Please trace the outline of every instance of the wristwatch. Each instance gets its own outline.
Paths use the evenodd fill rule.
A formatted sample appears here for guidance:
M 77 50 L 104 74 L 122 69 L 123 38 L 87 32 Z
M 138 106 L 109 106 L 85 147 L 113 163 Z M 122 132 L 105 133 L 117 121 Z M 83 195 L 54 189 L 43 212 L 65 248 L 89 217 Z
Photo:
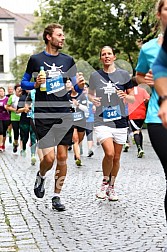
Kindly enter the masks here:
M 159 96 L 158 103 L 159 107 L 161 105 L 163 101 L 167 100 L 167 95 L 163 95 L 165 96 Z

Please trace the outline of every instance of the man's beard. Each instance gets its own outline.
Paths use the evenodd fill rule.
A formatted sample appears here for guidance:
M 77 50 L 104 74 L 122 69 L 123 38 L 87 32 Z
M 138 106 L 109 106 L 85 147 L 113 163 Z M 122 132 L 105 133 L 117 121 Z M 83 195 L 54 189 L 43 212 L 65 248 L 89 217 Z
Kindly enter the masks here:
M 51 42 L 51 46 L 53 50 L 54 49 L 55 51 L 59 51 L 57 50 L 62 49 L 63 46 L 55 45 L 55 44 Z

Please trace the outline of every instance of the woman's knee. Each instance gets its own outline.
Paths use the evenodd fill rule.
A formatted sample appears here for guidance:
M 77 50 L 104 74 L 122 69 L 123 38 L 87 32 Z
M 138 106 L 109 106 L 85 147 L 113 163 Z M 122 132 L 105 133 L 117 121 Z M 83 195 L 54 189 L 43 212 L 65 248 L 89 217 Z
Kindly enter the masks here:
M 108 152 L 106 153 L 105 154 L 105 158 L 110 161 L 111 160 L 115 159 L 114 158 L 114 153 L 112 152 Z

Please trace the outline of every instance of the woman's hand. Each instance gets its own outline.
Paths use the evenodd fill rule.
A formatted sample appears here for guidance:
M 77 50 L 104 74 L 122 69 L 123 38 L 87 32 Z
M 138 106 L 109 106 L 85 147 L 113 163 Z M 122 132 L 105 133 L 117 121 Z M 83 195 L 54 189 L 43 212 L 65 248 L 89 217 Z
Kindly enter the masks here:
M 145 83 L 150 86 L 154 86 L 154 82 L 153 77 L 152 70 L 148 70 L 150 71 L 147 73 L 146 72 L 145 79 Z
M 161 105 L 159 110 L 158 115 L 162 121 L 163 126 L 166 128 L 167 128 L 167 100 L 163 101 Z
M 119 98 L 123 99 L 126 98 L 127 95 L 128 94 L 121 90 L 116 90 L 117 94 L 119 97 Z
M 78 107 L 79 106 L 79 102 L 75 99 L 72 99 L 72 102 L 75 107 Z
M 92 99 L 92 103 L 97 107 L 101 106 L 101 101 L 102 97 L 93 97 Z

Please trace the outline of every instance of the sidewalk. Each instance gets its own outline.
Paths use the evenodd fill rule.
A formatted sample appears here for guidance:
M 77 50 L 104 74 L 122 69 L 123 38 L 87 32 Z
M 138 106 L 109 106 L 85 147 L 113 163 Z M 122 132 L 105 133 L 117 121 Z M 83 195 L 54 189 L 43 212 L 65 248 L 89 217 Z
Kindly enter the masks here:
M 164 251 L 167 246 L 167 227 L 165 222 L 164 205 L 165 182 L 163 170 L 160 163 L 151 146 L 147 134 L 147 130 L 144 130 L 144 144 L 145 156 L 141 159 L 137 158 L 136 146 L 132 145 L 128 153 L 122 153 L 121 166 L 116 185 L 116 190 L 119 196 L 119 201 L 113 202 L 96 199 L 95 195 L 97 189 L 100 185 L 102 177 L 101 162 L 103 155 L 101 147 L 96 147 L 94 151 L 95 155 L 91 158 L 87 158 L 86 144 L 84 140 L 84 154 L 82 158 L 84 164 L 81 168 L 76 167 L 73 158 L 73 151 L 69 152 L 68 167 L 68 173 L 62 193 L 62 201 L 65 205 L 67 210 L 64 212 L 56 212 L 51 209 L 51 199 L 53 191 L 53 185 L 54 169 L 47 173 L 46 188 L 46 196 L 42 199 L 37 199 L 33 192 L 33 188 L 36 174 L 38 170 L 38 163 L 35 167 L 30 165 L 30 154 L 28 153 L 26 158 L 22 157 L 18 154 L 12 154 L 12 145 L 8 144 L 5 152 L 0 154 L 0 234 L 0 252 L 99 252 L 122 252 L 126 251 L 137 252 L 153 252 Z

